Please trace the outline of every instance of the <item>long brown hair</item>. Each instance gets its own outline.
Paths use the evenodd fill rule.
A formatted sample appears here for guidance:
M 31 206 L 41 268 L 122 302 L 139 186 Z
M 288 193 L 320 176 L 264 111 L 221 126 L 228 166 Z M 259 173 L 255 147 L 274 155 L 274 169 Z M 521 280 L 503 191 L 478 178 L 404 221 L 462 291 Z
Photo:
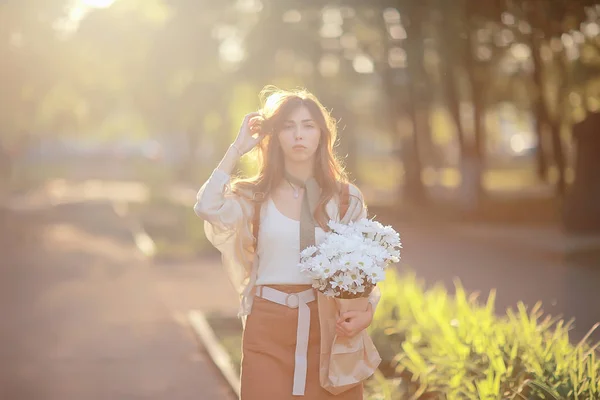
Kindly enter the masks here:
M 334 149 L 337 138 L 337 132 L 336 121 L 313 94 L 304 89 L 288 91 L 272 86 L 267 86 L 260 92 L 261 110 L 264 120 L 261 130 L 268 134 L 253 151 L 258 151 L 258 169 L 255 176 L 244 179 L 236 179 L 232 184 L 232 190 L 236 193 L 262 193 L 266 196 L 280 183 L 284 176 L 284 155 L 279 142 L 277 133 L 281 130 L 285 121 L 291 112 L 297 108 L 303 106 L 307 108 L 315 122 L 320 129 L 321 135 L 318 147 L 315 154 L 315 178 L 321 188 L 321 194 L 314 215 L 315 221 L 326 231 L 329 218 L 326 211 L 326 206 L 333 196 L 339 193 L 339 183 L 348 183 L 348 178 L 342 164 L 335 154 Z

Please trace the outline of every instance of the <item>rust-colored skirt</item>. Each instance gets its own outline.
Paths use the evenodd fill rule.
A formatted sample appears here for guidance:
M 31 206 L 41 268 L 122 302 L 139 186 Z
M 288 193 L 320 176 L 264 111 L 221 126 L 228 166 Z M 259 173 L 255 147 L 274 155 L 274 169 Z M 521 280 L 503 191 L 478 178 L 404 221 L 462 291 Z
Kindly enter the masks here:
M 292 395 L 295 358 L 296 336 L 298 321 L 298 310 L 266 300 L 257 296 L 254 300 L 251 313 L 248 317 L 243 335 L 241 377 L 241 400 L 296 400 L 300 397 Z M 304 398 L 312 400 L 330 399 L 343 400 L 363 400 L 363 386 L 359 385 L 336 396 L 331 394 L 320 386 L 319 377 L 320 351 L 320 329 L 317 300 L 308 303 L 310 311 L 310 328 L 307 361 L 307 374 Z M 288 293 L 296 293 L 309 289 L 311 285 L 268 285 L 273 288 Z

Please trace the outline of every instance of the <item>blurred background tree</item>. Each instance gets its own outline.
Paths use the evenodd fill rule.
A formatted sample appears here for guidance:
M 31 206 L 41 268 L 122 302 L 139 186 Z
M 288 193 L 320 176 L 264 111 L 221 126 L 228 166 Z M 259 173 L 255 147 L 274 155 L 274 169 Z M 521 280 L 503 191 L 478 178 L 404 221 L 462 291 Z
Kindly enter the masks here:
M 117 155 L 124 169 L 129 159 L 143 160 L 150 169 L 169 173 L 170 181 L 197 184 L 205 178 L 234 136 L 243 115 L 259 106 L 257 94 L 264 85 L 273 84 L 286 88 L 305 87 L 314 92 L 339 120 L 340 134 L 339 148 L 354 179 L 360 183 L 370 203 L 383 207 L 398 204 L 465 211 L 459 215 L 483 215 L 493 204 L 492 218 L 558 220 L 561 210 L 565 225 L 577 231 L 575 220 L 600 214 L 597 153 L 589 151 L 598 140 L 596 124 L 588 122 L 586 132 L 573 139 L 573 128 L 600 109 L 600 5 L 590 0 L 547 0 L 541 8 L 538 0 L 370 1 L 225 0 L 220 2 L 181 0 L 9 0 L 0 4 L 0 73 L 3 88 L 0 94 L 0 142 L 23 163 L 32 163 L 95 159 L 102 165 Z M 504 203 L 507 213 L 496 211 Z M 250 159 L 242 167 L 251 170 Z

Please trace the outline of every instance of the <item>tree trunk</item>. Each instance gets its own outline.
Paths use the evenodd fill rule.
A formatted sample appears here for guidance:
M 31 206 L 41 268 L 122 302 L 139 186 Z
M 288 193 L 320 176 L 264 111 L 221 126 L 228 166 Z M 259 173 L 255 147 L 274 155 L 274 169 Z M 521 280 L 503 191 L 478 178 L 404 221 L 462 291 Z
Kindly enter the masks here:
M 482 81 L 478 74 L 477 61 L 474 55 L 475 42 L 474 31 L 472 26 L 474 18 L 472 7 L 473 5 L 470 0 L 466 0 L 464 9 L 467 29 L 467 47 L 465 53 L 465 68 L 470 81 L 471 98 L 473 110 L 473 120 L 474 140 L 472 144 L 466 145 L 468 149 L 464 154 L 462 161 L 465 169 L 469 171 L 467 176 L 463 175 L 463 189 L 470 193 L 473 198 L 470 204 L 475 208 L 479 203 L 483 194 L 482 179 L 483 169 L 485 154 L 485 145 L 484 138 L 485 134 L 484 117 L 485 108 L 484 93 L 484 86 Z
M 394 150 L 398 144 L 403 145 L 400 142 L 401 136 L 398 128 L 401 117 L 401 101 L 399 97 L 399 89 L 394 80 L 395 71 L 390 66 L 389 60 L 390 48 L 390 40 L 386 25 L 386 21 L 383 17 L 383 13 L 381 11 L 378 17 L 376 23 L 380 30 L 384 46 L 383 58 L 380 63 L 376 63 L 376 71 L 381 77 L 382 90 L 385 97 L 385 104 L 388 128 L 393 142 Z M 403 163 L 401 152 L 395 152 L 395 156 L 399 157 Z
M 563 80 L 559 92 L 559 114 L 552 125 L 551 131 L 553 147 L 553 153 L 559 174 L 559 178 L 557 184 L 557 193 L 561 196 L 565 196 L 567 189 L 566 174 L 567 162 L 564 150 L 563 142 L 561 138 L 560 132 L 563 119 L 562 118 L 565 108 L 565 103 L 567 102 L 570 84 L 568 65 L 570 62 L 567 57 L 566 53 L 563 49 L 561 60 L 558 64 Z
M 477 63 L 473 53 L 475 45 L 474 41 L 474 37 L 470 29 L 468 35 L 468 47 L 466 53 L 466 70 L 470 80 L 471 97 L 473 109 L 474 137 L 474 142 L 476 154 L 479 159 L 483 160 L 485 152 L 485 148 L 484 137 L 485 133 L 484 120 L 484 113 L 485 109 L 483 87 L 480 77 L 478 76 Z M 467 17 L 470 23 L 471 17 L 468 5 L 467 8 Z
M 534 66 L 533 79 L 538 91 L 538 95 L 534 102 L 535 129 L 538 140 L 537 163 L 537 169 L 539 177 L 546 182 L 548 178 L 548 162 L 546 157 L 545 140 L 545 129 L 550 126 L 549 116 L 547 110 L 544 99 L 543 88 L 543 62 L 541 58 L 540 39 L 536 37 L 536 33 L 534 30 L 531 35 L 530 45 L 532 50 L 532 59 Z
M 444 82 L 446 90 L 449 111 L 454 121 L 456 130 L 456 136 L 460 153 L 464 152 L 465 144 L 465 135 L 460 113 L 460 100 L 456 85 L 456 77 L 453 66 L 447 61 L 441 64 L 445 64 L 444 73 Z
M 382 87 L 385 98 L 385 101 L 388 120 L 388 125 L 390 130 L 393 134 L 394 138 L 398 138 L 398 123 L 400 119 L 400 102 L 396 91 L 397 89 L 394 83 L 391 68 L 389 67 L 389 63 L 386 62 L 386 67 L 382 67 L 381 73 L 382 79 Z M 387 50 L 385 54 L 388 54 Z
M 544 94 L 545 89 L 544 74 L 544 66 L 541 54 L 542 39 L 538 30 L 546 33 L 549 29 L 545 16 L 544 11 L 528 2 L 527 6 L 529 19 L 532 23 L 533 27 L 530 41 L 532 50 L 532 59 L 534 66 L 533 79 L 538 91 L 538 95 L 535 101 L 536 129 L 539 144 L 538 155 L 538 172 L 543 173 L 542 178 L 547 177 L 548 162 L 545 158 L 544 139 L 544 127 L 548 127 L 550 136 L 554 161 L 558 170 L 558 180 L 556 186 L 557 193 L 562 196 L 566 190 L 566 164 L 560 132 L 561 125 L 559 120 L 552 120 Z
M 573 126 L 573 134 L 576 146 L 575 180 L 565 199 L 563 220 L 566 229 L 571 232 L 600 233 L 600 157 L 600 136 L 597 129 L 600 125 L 600 113 L 589 113 L 585 120 Z
M 406 141 L 403 146 L 402 153 L 406 180 L 404 189 L 406 197 L 415 202 L 422 202 L 426 199 L 425 188 L 421 175 L 423 167 L 421 156 L 421 142 L 420 135 L 424 134 L 424 126 L 422 126 L 419 111 L 420 96 L 416 86 L 418 81 L 422 79 L 423 71 L 420 54 L 419 54 L 422 49 L 421 20 L 421 5 L 411 5 L 409 12 L 409 21 L 405 25 L 407 33 L 407 56 L 409 101 L 407 107 L 412 126 L 413 133 L 410 142 Z
M 550 131 L 551 136 L 554 160 L 556 163 L 556 167 L 558 171 L 558 179 L 556 184 L 556 188 L 557 194 L 561 197 L 565 195 L 566 191 L 566 162 L 564 154 L 563 143 L 561 139 L 560 134 L 561 126 L 560 121 L 555 121 L 551 124 Z
M 420 111 L 423 104 L 422 94 L 417 86 L 426 76 L 423 63 L 423 42 L 422 34 L 423 4 L 410 2 L 406 10 L 407 19 L 403 19 L 403 23 L 407 32 L 407 58 L 409 102 L 407 106 L 413 130 L 412 141 L 405 144 L 402 152 L 405 169 L 405 194 L 410 200 L 421 203 L 427 200 L 426 191 L 421 177 L 422 165 L 421 149 L 424 136 L 428 134 L 427 125 Z
M 460 113 L 460 95 L 459 97 L 457 78 L 455 66 L 459 59 L 455 54 L 456 46 L 453 45 L 455 29 L 451 24 L 453 20 L 449 16 L 445 15 L 442 20 L 442 29 L 438 31 L 438 35 L 442 48 L 443 61 L 440 63 L 445 89 L 448 109 L 455 124 L 456 130 L 456 137 L 458 144 L 460 154 L 464 153 L 465 143 L 465 135 Z M 438 0 L 438 5 L 442 10 L 446 4 L 444 0 Z

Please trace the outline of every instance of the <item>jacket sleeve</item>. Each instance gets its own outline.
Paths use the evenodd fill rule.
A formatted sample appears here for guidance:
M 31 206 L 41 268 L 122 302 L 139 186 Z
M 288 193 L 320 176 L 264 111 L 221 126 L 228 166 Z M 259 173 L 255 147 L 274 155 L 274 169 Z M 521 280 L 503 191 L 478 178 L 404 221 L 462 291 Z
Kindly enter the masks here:
M 221 252 L 223 265 L 236 290 L 241 294 L 250 274 L 253 256 L 252 249 L 254 240 L 249 223 L 253 213 L 253 208 L 245 198 L 237 195 L 230 190 L 230 175 L 216 168 L 199 190 L 194 208 L 195 213 L 204 220 L 204 230 L 206 238 Z
M 367 208 L 364 202 L 363 196 L 360 190 L 354 185 L 350 183 L 349 188 L 349 204 L 348 209 L 345 215 L 340 222 L 348 224 L 348 223 L 362 219 L 367 217 Z
M 197 194 L 196 202 L 194 206 L 194 210 L 197 215 L 213 226 L 214 229 L 220 232 L 224 232 L 238 228 L 241 221 L 244 217 L 244 210 L 241 203 L 241 198 L 230 191 L 230 175 L 216 168 L 207 181 L 202 186 Z

